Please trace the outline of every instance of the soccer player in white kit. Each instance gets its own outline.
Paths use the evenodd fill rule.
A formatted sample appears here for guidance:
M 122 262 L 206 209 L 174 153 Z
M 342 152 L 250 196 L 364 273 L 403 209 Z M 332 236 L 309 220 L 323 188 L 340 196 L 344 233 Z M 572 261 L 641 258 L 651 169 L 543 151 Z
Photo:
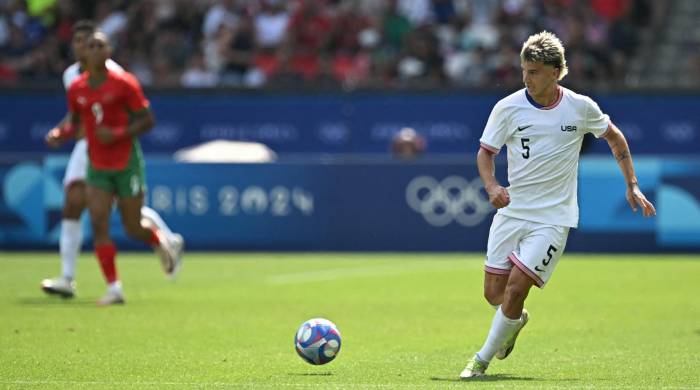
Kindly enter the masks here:
M 76 261 L 81 249 L 83 239 L 80 218 L 86 206 L 86 189 L 85 180 L 87 172 L 88 160 L 87 142 L 79 130 L 75 128 L 65 119 L 47 133 L 45 140 L 50 147 L 58 147 L 71 138 L 77 138 L 68 163 L 63 181 L 65 194 L 59 243 L 62 273 L 60 277 L 45 279 L 41 282 L 42 289 L 48 294 L 60 295 L 65 298 L 72 298 L 76 293 L 75 274 Z M 144 206 L 142 210 L 142 225 L 155 226 L 161 237 L 162 247 L 154 248 L 160 256 L 164 268 L 172 269 L 172 263 L 179 264 L 184 244 L 182 236 L 172 232 L 155 210 Z M 86 68 L 87 41 L 96 29 L 94 23 L 87 20 L 76 22 L 73 28 L 72 49 L 77 61 L 65 70 L 63 76 L 64 87 L 67 91 L 71 84 Z M 106 63 L 108 70 L 123 71 L 122 67 L 109 58 Z
M 655 215 L 655 209 L 640 190 L 625 137 L 592 99 L 557 85 L 567 73 L 564 49 L 559 39 L 552 33 L 542 32 L 529 37 L 523 46 L 520 56 L 525 87 L 499 101 L 492 110 L 483 133 L 477 159 L 478 168 L 491 204 L 498 209 L 490 229 L 485 267 L 484 296 L 496 310 L 488 336 L 482 348 L 470 360 L 460 375 L 462 380 L 483 375 L 493 357 L 504 359 L 510 354 L 520 331 L 529 320 L 529 314 L 524 308 L 524 302 L 533 284 L 541 288 L 546 284 L 564 251 L 569 230 L 578 225 L 577 176 L 579 155 L 584 134 L 590 133 L 607 141 L 619 165 L 627 185 L 626 197 L 633 211 L 640 207 L 645 218 Z M 509 187 L 505 188 L 496 181 L 494 158 L 505 144 L 507 151 Z

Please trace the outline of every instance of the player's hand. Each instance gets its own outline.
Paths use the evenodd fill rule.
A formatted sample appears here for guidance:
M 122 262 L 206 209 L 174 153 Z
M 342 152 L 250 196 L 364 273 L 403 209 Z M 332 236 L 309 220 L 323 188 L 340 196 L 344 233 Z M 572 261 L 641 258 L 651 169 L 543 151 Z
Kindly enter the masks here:
M 95 133 L 97 138 L 100 143 L 105 144 L 110 144 L 114 142 L 116 138 L 116 134 L 111 128 L 103 126 L 97 126 Z
M 45 138 L 45 142 L 49 147 L 53 148 L 57 148 L 61 146 L 64 142 L 60 129 L 56 128 L 53 128 L 46 134 Z
M 510 203 L 510 197 L 508 191 L 503 187 L 499 185 L 496 185 L 485 188 L 489 197 L 489 201 L 497 210 L 506 206 Z
M 638 207 L 642 207 L 642 212 L 644 217 L 648 217 L 655 216 L 656 212 L 655 208 L 651 202 L 647 200 L 644 194 L 642 193 L 637 184 L 633 184 L 627 188 L 626 195 L 627 200 L 630 206 L 635 213 L 637 211 Z

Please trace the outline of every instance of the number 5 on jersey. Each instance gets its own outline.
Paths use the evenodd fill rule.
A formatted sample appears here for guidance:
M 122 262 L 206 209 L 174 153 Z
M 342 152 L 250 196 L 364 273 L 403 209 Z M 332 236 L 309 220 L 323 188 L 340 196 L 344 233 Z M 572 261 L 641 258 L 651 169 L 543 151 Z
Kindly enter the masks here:
M 522 155 L 524 159 L 528 159 L 530 156 L 530 146 L 526 144 L 530 141 L 529 138 L 521 138 L 521 143 L 524 151 L 525 151 Z

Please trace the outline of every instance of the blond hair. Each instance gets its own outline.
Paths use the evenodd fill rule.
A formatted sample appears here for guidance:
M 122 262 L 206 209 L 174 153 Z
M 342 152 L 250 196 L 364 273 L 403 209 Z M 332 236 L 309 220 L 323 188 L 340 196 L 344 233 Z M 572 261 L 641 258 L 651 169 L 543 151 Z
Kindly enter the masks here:
M 553 66 L 560 70 L 558 80 L 562 80 L 568 72 L 568 69 L 565 57 L 565 50 L 559 38 L 554 34 L 547 31 L 543 31 L 529 37 L 523 45 L 520 56 L 522 62 L 537 62 Z

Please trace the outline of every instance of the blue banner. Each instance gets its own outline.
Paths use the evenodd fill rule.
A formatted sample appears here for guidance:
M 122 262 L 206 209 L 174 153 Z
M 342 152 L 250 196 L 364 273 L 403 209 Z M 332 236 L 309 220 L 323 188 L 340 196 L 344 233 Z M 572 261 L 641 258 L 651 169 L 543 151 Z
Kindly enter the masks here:
M 223 95 L 195 95 L 188 91 L 187 95 L 148 94 L 157 118 L 157 127 L 141 139 L 146 153 L 171 153 L 181 148 L 216 139 L 244 140 L 257 141 L 267 145 L 277 153 L 360 153 L 387 154 L 392 136 L 404 126 L 413 127 L 427 139 L 427 154 L 476 152 L 478 141 L 492 107 L 504 94 L 469 94 L 465 93 L 414 95 L 379 94 L 265 95 L 261 94 Z M 700 96 L 646 96 L 604 95 L 596 98 L 602 108 L 625 133 L 634 154 L 698 155 L 697 144 L 700 139 Z M 0 106 L 5 107 L 0 122 L 0 152 L 22 153 L 27 152 L 46 153 L 43 138 L 46 132 L 62 118 L 66 109 L 65 98 L 59 94 L 24 94 L 17 92 L 0 96 Z M 586 152 L 610 155 L 605 141 L 592 141 Z
M 489 204 L 473 163 L 313 164 L 180 164 L 160 159 L 149 160 L 147 170 L 148 204 L 163 216 L 172 229 L 184 234 L 189 249 L 220 250 L 298 250 L 485 251 L 488 232 L 494 210 Z M 581 160 L 579 188 L 580 228 L 572 231 L 567 247 L 568 251 L 623 251 L 648 252 L 700 250 L 700 160 L 639 158 L 635 161 L 642 189 L 657 206 L 658 217 L 647 219 L 632 212 L 625 198 L 625 185 L 616 163 L 610 158 L 585 158 Z M 43 160 L 0 163 L 0 244 L 3 249 L 56 248 L 63 195 L 61 183 L 67 156 L 53 156 Z M 131 241 L 124 236 L 116 212 L 110 228 L 119 247 L 146 249 L 145 245 Z M 86 243 L 90 241 L 90 229 L 84 217 Z M 499 175 L 505 175 L 505 166 L 498 165 Z

